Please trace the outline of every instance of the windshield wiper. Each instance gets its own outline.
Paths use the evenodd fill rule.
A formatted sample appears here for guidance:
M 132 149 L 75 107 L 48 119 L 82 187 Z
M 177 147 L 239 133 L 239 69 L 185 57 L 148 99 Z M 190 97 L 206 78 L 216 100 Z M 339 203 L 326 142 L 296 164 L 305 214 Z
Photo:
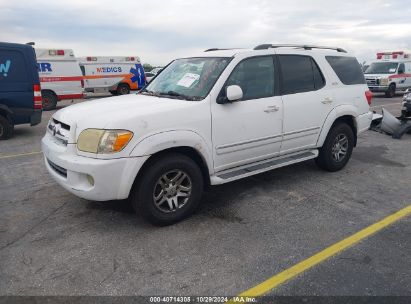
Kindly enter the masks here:
M 178 92 L 173 91 L 169 91 L 166 93 L 160 93 L 160 95 L 165 96 L 163 95 L 170 96 L 180 98 L 187 100 L 193 101 L 197 100 L 201 100 L 201 98 L 197 96 L 190 96 L 178 93 Z
M 156 92 L 145 89 L 142 90 L 138 93 L 146 95 L 154 96 L 158 97 L 160 94 Z

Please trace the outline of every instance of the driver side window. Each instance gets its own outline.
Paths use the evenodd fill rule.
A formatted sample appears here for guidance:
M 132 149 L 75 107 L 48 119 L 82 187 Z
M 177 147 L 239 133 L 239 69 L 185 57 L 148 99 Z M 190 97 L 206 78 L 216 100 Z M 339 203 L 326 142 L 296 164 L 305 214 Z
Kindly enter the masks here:
M 243 96 L 242 100 L 246 100 L 264 98 L 274 96 L 275 92 L 274 67 L 274 60 L 272 56 L 262 56 L 260 57 L 254 57 L 243 60 L 237 65 L 229 77 L 220 95 L 225 95 L 225 88 L 231 85 L 236 85 L 240 86 L 243 92 Z
M 405 66 L 402 62 L 399 66 L 398 70 L 398 74 L 404 74 L 405 72 Z

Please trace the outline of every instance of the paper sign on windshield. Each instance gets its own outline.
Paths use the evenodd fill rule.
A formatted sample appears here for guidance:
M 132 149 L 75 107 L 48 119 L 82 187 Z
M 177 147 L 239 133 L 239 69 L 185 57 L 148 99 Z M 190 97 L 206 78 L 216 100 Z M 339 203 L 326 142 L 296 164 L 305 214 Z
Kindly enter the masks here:
M 187 88 L 191 87 L 192 84 L 200 78 L 200 75 L 191 73 L 186 73 L 179 81 L 177 84 L 178 86 L 182 86 Z
M 393 73 L 397 70 L 395 68 L 391 68 L 390 70 L 389 68 L 389 73 Z

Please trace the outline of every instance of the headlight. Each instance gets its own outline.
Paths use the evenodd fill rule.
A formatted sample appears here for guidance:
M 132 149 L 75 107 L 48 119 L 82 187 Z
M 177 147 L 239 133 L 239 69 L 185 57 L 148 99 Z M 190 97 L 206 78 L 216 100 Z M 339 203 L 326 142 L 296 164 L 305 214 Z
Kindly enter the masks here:
M 380 84 L 383 85 L 388 85 L 388 79 L 386 78 L 381 78 L 380 80 Z
M 77 142 L 77 146 L 78 150 L 85 152 L 102 154 L 106 154 L 115 153 L 121 151 L 129 142 L 133 136 L 133 134 L 131 131 L 123 130 L 113 130 L 91 129 L 86 129 L 80 133 Z

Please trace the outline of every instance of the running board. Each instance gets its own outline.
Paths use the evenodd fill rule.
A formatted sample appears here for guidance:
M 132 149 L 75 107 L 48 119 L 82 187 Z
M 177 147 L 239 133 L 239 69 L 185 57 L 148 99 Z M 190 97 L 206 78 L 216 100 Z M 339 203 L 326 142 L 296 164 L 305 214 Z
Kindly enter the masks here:
M 217 174 L 210 177 L 212 185 L 222 184 L 243 178 L 247 177 L 274 169 L 286 166 L 297 163 L 316 158 L 319 153 L 317 149 L 302 152 L 285 155 L 270 159 L 249 164 L 245 166 L 238 167 L 231 169 L 219 172 Z

